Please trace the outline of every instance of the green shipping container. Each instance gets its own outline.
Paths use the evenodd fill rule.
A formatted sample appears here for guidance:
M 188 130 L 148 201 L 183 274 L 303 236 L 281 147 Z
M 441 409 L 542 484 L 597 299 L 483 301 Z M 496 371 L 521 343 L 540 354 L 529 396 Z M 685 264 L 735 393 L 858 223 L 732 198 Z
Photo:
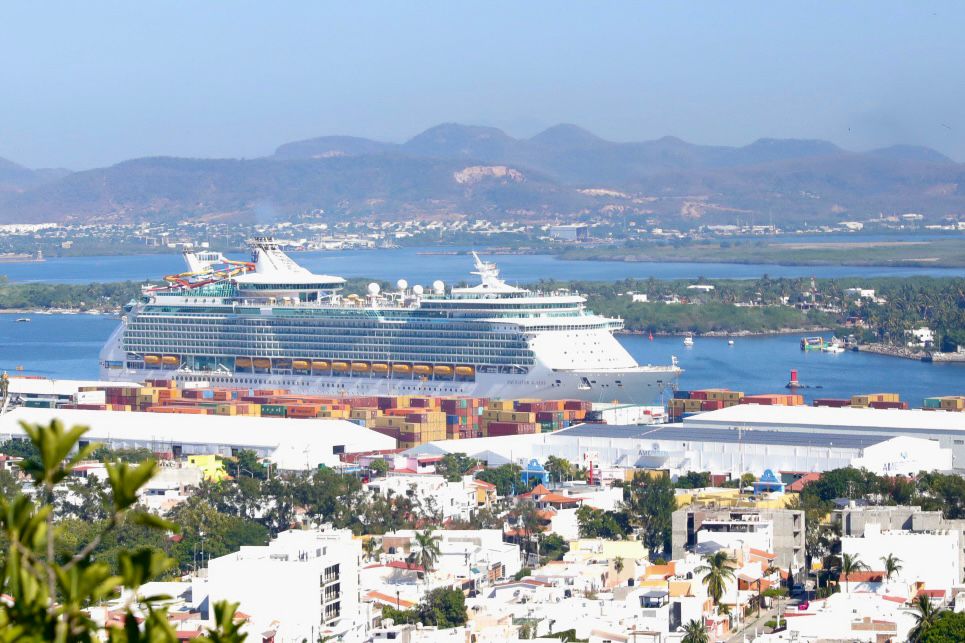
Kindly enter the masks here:
M 941 398 L 937 397 L 924 398 L 924 408 L 941 408 Z
M 27 400 L 24 402 L 24 406 L 30 408 L 55 408 L 55 401 L 51 400 Z
M 285 417 L 287 413 L 287 407 L 283 405 L 275 405 L 263 404 L 261 407 L 261 416 L 270 416 Z

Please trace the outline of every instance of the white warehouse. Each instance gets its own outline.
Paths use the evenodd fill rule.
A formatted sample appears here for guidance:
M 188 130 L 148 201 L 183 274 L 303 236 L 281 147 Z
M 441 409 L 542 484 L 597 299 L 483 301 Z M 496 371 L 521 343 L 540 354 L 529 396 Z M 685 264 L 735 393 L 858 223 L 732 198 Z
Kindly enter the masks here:
M 742 429 L 800 433 L 841 434 L 852 436 L 909 436 L 937 441 L 942 448 L 951 449 L 954 469 L 965 469 L 965 413 L 940 411 L 792 406 L 739 405 L 703 413 L 685 419 L 682 427 L 698 429 Z
M 936 441 L 918 437 L 813 433 L 734 429 L 700 429 L 680 425 L 626 426 L 584 424 L 557 432 L 527 436 L 528 441 L 515 440 L 510 444 L 512 457 L 504 459 L 507 451 L 500 442 L 501 437 L 433 442 L 410 449 L 408 453 L 429 453 L 436 454 L 462 452 L 496 465 L 509 461 L 520 463 L 532 458 L 544 461 L 551 455 L 582 463 L 589 461 L 601 469 L 618 467 L 668 469 L 674 474 L 690 471 L 707 471 L 737 475 L 746 472 L 761 474 L 765 469 L 820 472 L 850 466 L 863 467 L 882 475 L 909 474 L 925 470 L 950 470 L 952 463 L 951 450 L 940 446 Z
M 268 457 L 282 470 L 304 470 L 339 464 L 341 453 L 354 453 L 397 448 L 395 439 L 343 420 L 264 418 L 260 417 L 189 415 L 65 409 L 26 408 L 22 406 L 0 416 L 0 440 L 25 438 L 20 422 L 47 424 L 58 418 L 68 427 L 79 425 L 90 427 L 81 441 L 102 443 L 113 448 L 146 448 L 156 452 L 168 451 L 178 455 L 217 454 L 228 456 L 239 450 L 251 450 L 263 457 Z

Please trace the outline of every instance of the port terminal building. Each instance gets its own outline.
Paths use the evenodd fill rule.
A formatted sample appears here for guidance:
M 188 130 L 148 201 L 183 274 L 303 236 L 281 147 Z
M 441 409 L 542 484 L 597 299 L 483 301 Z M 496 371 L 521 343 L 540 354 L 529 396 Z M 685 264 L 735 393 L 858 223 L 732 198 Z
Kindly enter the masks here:
M 0 416 L 0 441 L 27 438 L 20 422 L 45 425 L 58 418 L 66 427 L 85 426 L 90 429 L 82 438 L 82 443 L 100 443 L 112 448 L 145 448 L 157 453 L 169 453 L 174 457 L 209 454 L 231 456 L 242 450 L 251 450 L 273 462 L 281 470 L 310 470 L 325 466 L 337 466 L 345 454 L 396 449 L 395 439 L 345 420 L 335 419 L 318 419 L 312 420 L 234 416 L 183 415 L 87 410 L 17 407 Z
M 807 442 L 809 436 L 833 443 L 836 435 L 839 445 L 843 438 L 878 438 L 911 437 L 935 442 L 938 446 L 951 452 L 953 469 L 965 470 L 965 414 L 947 411 L 793 406 L 738 405 L 731 407 L 698 414 L 685 419 L 680 426 L 686 429 L 727 430 L 739 430 L 745 433 L 766 434 L 796 434 L 795 440 Z M 935 464 L 931 469 L 943 468 Z
M 431 442 L 409 449 L 408 454 L 464 453 L 494 466 L 511 462 L 523 464 L 532 458 L 542 461 L 552 455 L 598 470 L 605 477 L 621 477 L 615 471 L 623 469 L 663 469 L 676 476 L 691 471 L 704 471 L 736 477 L 746 472 L 762 475 L 766 469 L 790 471 L 821 472 L 849 466 L 862 467 L 881 475 L 913 474 L 924 471 L 953 469 L 952 450 L 927 436 L 866 432 L 800 431 L 732 426 L 709 428 L 684 424 L 650 426 L 624 426 L 597 424 L 583 424 L 553 433 Z

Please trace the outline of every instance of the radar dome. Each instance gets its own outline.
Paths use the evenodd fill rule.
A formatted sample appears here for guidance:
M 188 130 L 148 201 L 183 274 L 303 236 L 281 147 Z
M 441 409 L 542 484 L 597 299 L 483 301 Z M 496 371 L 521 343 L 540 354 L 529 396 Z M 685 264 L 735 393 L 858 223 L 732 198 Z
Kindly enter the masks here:
M 442 280 L 435 280 L 433 283 L 433 290 L 438 294 L 442 294 L 444 291 L 445 285 Z
M 424 289 L 422 285 L 418 285 L 413 286 L 413 293 L 416 295 L 422 295 L 424 291 Z
M 373 296 L 377 295 L 380 291 L 380 287 L 378 283 L 373 282 L 368 284 L 367 288 L 368 294 Z
M 399 279 L 396 284 L 399 289 L 401 290 L 405 290 L 408 286 L 408 282 L 404 279 Z

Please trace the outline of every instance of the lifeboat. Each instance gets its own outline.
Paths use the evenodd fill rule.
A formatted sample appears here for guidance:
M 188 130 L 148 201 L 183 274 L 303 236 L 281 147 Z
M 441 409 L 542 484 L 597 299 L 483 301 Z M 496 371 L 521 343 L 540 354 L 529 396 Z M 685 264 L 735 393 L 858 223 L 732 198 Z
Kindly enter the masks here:
M 271 363 L 269 359 L 263 358 L 257 358 L 253 360 L 254 367 L 262 369 L 267 369 L 271 367 Z
M 387 364 L 381 363 L 372 363 L 372 371 L 379 373 L 384 373 L 388 372 L 389 368 Z
M 333 370 L 338 371 L 345 371 L 349 370 L 349 364 L 345 362 L 337 361 L 332 364 Z
M 411 367 L 406 364 L 392 364 L 392 371 L 396 373 L 408 373 L 411 371 Z
M 236 368 L 249 368 L 252 366 L 252 362 L 251 358 L 245 357 L 238 357 L 235 361 Z
M 274 367 L 280 369 L 292 369 L 292 364 L 291 360 L 287 359 L 275 359 L 274 362 Z
M 453 371 L 452 367 L 443 365 L 438 365 L 433 368 L 434 374 L 439 375 L 451 375 Z
M 177 365 L 179 362 L 179 357 L 172 355 L 164 355 L 161 360 L 163 365 Z
M 431 367 L 427 365 L 420 364 L 413 366 L 413 371 L 418 374 L 426 375 L 431 373 L 432 371 Z
M 294 360 L 292 363 L 292 367 L 296 370 L 305 371 L 309 370 L 310 366 L 309 362 L 305 360 Z
M 351 367 L 352 371 L 359 372 L 367 372 L 370 367 L 368 363 L 364 362 L 352 362 Z
M 326 361 L 315 360 L 311 362 L 311 367 L 315 370 L 327 370 L 330 368 L 330 364 Z
M 153 365 L 160 364 L 161 360 L 160 356 L 156 355 L 146 355 L 144 358 L 145 363 Z
M 472 376 L 475 372 L 473 367 L 469 366 L 457 366 L 455 370 L 455 374 L 462 376 Z

